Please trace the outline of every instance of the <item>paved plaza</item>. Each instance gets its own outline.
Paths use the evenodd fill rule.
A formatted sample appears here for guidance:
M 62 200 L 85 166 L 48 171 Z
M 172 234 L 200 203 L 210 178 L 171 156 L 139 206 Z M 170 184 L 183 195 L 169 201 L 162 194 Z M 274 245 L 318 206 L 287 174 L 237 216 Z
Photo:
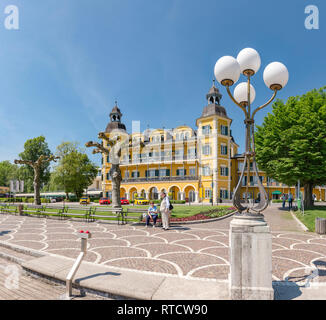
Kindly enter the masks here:
M 0 214 L 0 241 L 58 255 L 75 258 L 80 251 L 80 241 L 75 234 L 81 230 L 88 230 L 93 234 L 88 243 L 87 261 L 97 264 L 115 267 L 190 279 L 196 278 L 205 279 L 209 281 L 227 280 L 229 271 L 229 239 L 228 234 L 231 217 L 218 221 L 206 223 L 173 226 L 171 230 L 165 231 L 160 228 L 149 227 L 100 223 L 86 223 L 68 220 L 64 221 L 43 218 L 23 217 Z M 273 239 L 273 281 L 289 281 L 304 284 L 307 280 L 326 283 L 326 235 L 321 236 L 314 233 L 303 232 L 288 211 L 280 210 L 279 206 L 273 206 L 266 210 L 265 217 L 271 228 Z

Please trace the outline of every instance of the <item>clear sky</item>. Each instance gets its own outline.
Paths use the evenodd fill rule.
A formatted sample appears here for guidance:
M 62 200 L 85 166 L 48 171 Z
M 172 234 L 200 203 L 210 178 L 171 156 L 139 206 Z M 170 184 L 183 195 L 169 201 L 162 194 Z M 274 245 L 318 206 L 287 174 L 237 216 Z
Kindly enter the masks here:
M 264 66 L 273 61 L 280 61 L 287 65 L 290 75 L 289 84 L 278 96 L 283 99 L 326 85 L 326 1 L 322 0 L 200 0 L 157 0 L 1 0 L 0 8 L 0 160 L 13 160 L 22 151 L 25 140 L 44 134 L 52 151 L 63 141 L 79 141 L 82 145 L 89 140 L 96 140 L 98 132 L 104 130 L 109 120 L 109 114 L 116 98 L 123 115 L 123 121 L 131 132 L 131 120 L 141 120 L 141 129 L 164 127 L 169 129 L 186 123 L 195 129 L 195 119 L 199 118 L 206 103 L 205 96 L 212 83 L 214 66 L 217 59 L 224 55 L 236 56 L 243 47 L 254 47 L 261 55 L 262 67 L 253 80 L 257 95 L 255 103 L 259 105 L 269 98 L 272 92 L 265 87 L 262 77 Z M 235 139 L 243 152 L 244 138 L 243 116 L 227 96 L 225 88 L 218 86 L 223 96 L 221 103 L 226 109 L 229 117 L 233 119 L 232 130 Z M 6 30 L 3 23 L 5 18 L 4 7 L 12 4 L 18 6 L 20 18 L 19 30 Z M 305 7 L 311 4 L 318 5 L 320 15 L 319 30 L 305 30 Z M 259 125 L 272 107 L 268 107 L 256 117 Z M 92 160 L 100 164 L 100 155 L 91 155 Z

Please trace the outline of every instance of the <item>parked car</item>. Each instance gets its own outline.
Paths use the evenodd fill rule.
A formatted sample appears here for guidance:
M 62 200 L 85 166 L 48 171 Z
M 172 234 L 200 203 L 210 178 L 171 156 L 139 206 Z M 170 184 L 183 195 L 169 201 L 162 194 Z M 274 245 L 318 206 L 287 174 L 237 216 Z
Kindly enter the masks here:
M 90 204 L 90 198 L 88 197 L 84 197 L 80 198 L 80 204 L 86 204 L 84 205 Z
M 144 198 L 141 197 L 137 198 L 134 200 L 134 204 L 139 205 L 144 205 L 149 204 L 149 200 L 148 200 Z
M 111 203 L 109 199 L 110 198 L 100 198 L 99 203 L 101 205 L 109 205 Z
M 126 198 L 121 198 L 121 205 L 128 205 L 129 204 L 129 200 Z

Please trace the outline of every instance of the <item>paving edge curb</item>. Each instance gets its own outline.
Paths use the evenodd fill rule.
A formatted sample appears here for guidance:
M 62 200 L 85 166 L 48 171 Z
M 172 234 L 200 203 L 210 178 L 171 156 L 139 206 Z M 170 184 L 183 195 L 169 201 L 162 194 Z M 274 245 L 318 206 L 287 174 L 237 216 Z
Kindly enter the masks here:
M 309 230 L 296 216 L 292 210 L 290 212 L 292 216 L 300 226 L 305 232 L 309 231 Z
M 35 257 L 42 257 L 48 255 L 48 253 L 44 252 L 42 252 L 32 249 L 17 245 L 12 244 L 2 241 L 0 241 L 0 247 L 4 247 L 8 249 L 28 255 Z

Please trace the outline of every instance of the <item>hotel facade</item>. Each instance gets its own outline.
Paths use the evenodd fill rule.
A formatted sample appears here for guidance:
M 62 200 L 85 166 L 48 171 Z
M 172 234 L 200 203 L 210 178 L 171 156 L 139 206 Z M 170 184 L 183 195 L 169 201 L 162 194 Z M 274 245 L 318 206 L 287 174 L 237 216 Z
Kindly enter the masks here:
M 208 203 L 231 202 L 234 191 L 239 180 L 244 158 L 242 154 L 238 154 L 238 145 L 234 140 L 231 129 L 232 120 L 228 117 L 225 108 L 220 103 L 222 96 L 214 83 L 206 95 L 207 104 L 203 109 L 202 113 L 195 121 L 196 126 L 195 130 L 189 126 L 182 126 L 172 129 L 148 129 L 143 132 L 133 132 L 128 134 L 125 126 L 122 122 L 122 113 L 116 104 L 110 114 L 110 120 L 105 131 L 106 137 L 122 136 L 127 137 L 121 150 L 120 167 L 122 178 L 120 196 L 132 200 L 139 196 L 150 200 L 158 199 L 161 191 L 166 191 L 171 199 L 197 203 Z M 291 192 L 295 195 L 296 191 L 294 186 L 287 186 L 267 177 L 264 172 L 259 170 L 259 178 L 262 182 L 270 199 L 279 199 L 281 194 Z M 111 165 L 110 156 L 102 155 L 102 189 L 104 197 L 111 197 L 112 187 L 110 173 Z M 250 179 L 248 188 L 243 187 L 241 191 L 242 198 L 259 199 L 259 191 L 254 171 L 250 167 Z M 313 192 L 319 200 L 326 200 L 326 186 L 314 188 Z M 102 144 L 107 147 L 107 142 L 103 139 Z M 244 177 L 243 185 L 248 177 Z

